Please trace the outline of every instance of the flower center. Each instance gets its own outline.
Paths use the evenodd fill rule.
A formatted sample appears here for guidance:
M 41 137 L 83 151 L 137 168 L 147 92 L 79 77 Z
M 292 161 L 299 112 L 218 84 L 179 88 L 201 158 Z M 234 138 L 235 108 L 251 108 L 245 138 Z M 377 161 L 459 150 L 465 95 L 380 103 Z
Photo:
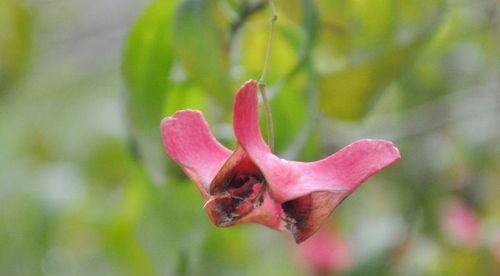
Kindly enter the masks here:
M 212 213 L 212 218 L 217 226 L 229 226 L 235 223 L 237 220 L 242 218 L 261 205 L 263 201 L 266 188 L 264 176 L 259 169 L 251 160 L 242 148 L 238 147 L 221 168 L 210 184 L 209 192 L 211 196 L 210 203 L 214 207 Z
M 237 174 L 226 181 L 225 180 L 224 186 L 225 190 L 223 194 L 216 196 L 214 202 L 216 210 L 219 214 L 218 225 L 223 226 L 229 225 L 236 220 L 241 218 L 251 212 L 255 208 L 261 205 L 263 200 L 263 194 L 265 190 L 264 184 L 264 179 L 262 175 L 253 173 L 255 174 Z

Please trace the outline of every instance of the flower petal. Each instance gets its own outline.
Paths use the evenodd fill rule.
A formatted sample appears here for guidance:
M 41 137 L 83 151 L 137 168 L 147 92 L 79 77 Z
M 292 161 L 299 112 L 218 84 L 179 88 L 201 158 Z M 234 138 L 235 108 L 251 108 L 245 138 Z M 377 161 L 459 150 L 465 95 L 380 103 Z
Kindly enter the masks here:
M 298 162 L 283 160 L 272 154 L 262 137 L 259 125 L 259 118 L 257 88 L 257 83 L 251 79 L 238 92 L 235 99 L 233 123 L 236 138 L 252 160 L 260 169 L 264 175 L 271 189 L 273 198 L 279 203 L 294 199 L 317 191 L 329 191 L 334 193 L 343 192 L 352 192 L 369 177 L 383 168 L 400 159 L 399 152 L 390 141 L 368 139 L 360 140 L 345 147 L 336 153 L 322 160 L 309 163 Z
M 254 80 L 250 80 L 241 87 L 236 96 L 233 111 L 233 126 L 236 138 L 240 145 L 251 155 L 258 157 L 263 154 L 271 152 L 269 147 L 262 138 L 259 122 L 259 118 L 257 90 L 257 82 Z
M 391 142 L 383 140 L 367 139 L 359 140 L 343 148 L 337 152 L 322 160 L 308 163 L 294 162 L 295 170 L 301 171 L 301 176 L 297 184 L 293 185 L 290 183 L 281 183 L 280 197 L 284 199 L 293 199 L 312 192 L 319 191 L 327 191 L 335 193 L 344 192 L 349 194 L 354 191 L 371 176 L 386 167 L 397 161 L 401 158 L 399 151 Z
M 212 134 L 201 112 L 194 110 L 183 110 L 175 113 L 172 117 L 168 117 L 162 120 L 161 125 L 161 130 L 163 143 L 170 157 L 177 162 L 191 179 L 197 185 L 206 201 L 208 197 L 208 191 L 210 183 L 231 153 L 231 151 L 227 149 L 218 142 Z

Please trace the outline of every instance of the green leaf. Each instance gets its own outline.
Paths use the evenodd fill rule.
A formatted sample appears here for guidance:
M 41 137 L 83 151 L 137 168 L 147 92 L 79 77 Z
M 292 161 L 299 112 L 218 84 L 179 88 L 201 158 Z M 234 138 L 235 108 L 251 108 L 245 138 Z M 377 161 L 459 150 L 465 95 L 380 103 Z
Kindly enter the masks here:
M 170 88 L 169 75 L 173 58 L 171 39 L 171 25 L 173 12 L 176 1 L 162 1 L 158 0 L 151 5 L 138 20 L 132 28 L 127 39 L 124 56 L 123 71 L 127 86 L 128 98 L 127 109 L 133 137 L 137 144 L 139 157 L 148 170 L 156 179 L 161 178 L 164 164 L 164 152 L 161 145 L 159 130 L 159 125 L 162 118 L 163 105 L 169 86 Z
M 295 25 L 287 23 L 282 23 L 276 26 L 276 30 L 274 36 L 272 53 L 270 61 L 270 65 L 267 77 L 267 82 L 271 83 L 284 77 L 292 71 L 298 62 L 299 58 L 298 50 L 300 45 L 300 29 Z M 241 67 L 244 68 L 242 76 L 244 81 L 250 78 L 257 78 L 262 72 L 264 62 L 266 54 L 269 32 L 268 19 L 257 23 L 247 24 L 241 33 Z
M 217 1 L 193 0 L 184 0 L 178 7 L 175 13 L 174 26 L 174 36 L 175 38 L 174 47 L 178 56 L 182 63 L 189 79 L 195 82 L 212 95 L 217 97 L 220 102 L 227 106 L 231 105 L 230 86 L 228 52 L 228 44 L 224 37 L 224 29 L 216 19 L 220 19 L 220 15 L 217 17 Z
M 330 74 L 321 75 L 319 82 L 320 96 L 320 106 L 322 111 L 333 117 L 343 120 L 358 120 L 365 116 L 370 107 L 380 94 L 382 90 L 399 77 L 403 71 L 410 67 L 413 62 L 425 45 L 429 37 L 429 31 L 426 31 L 407 44 L 392 46 L 385 52 L 367 61 Z
M 307 92 L 306 88 L 307 84 L 307 80 L 306 75 L 301 72 L 286 83 L 282 89 L 282 91 L 273 98 L 271 104 L 273 115 L 275 136 L 276 152 L 283 152 L 285 149 L 295 138 L 301 131 L 307 116 L 307 110 L 308 106 L 307 101 Z M 267 130 L 267 127 L 262 126 L 262 130 Z M 261 114 L 264 116 L 262 111 Z M 265 122 L 265 120 L 260 121 Z
M 318 30 L 320 26 L 319 14 L 315 2 L 306 0 L 297 0 L 293 1 L 282 2 L 278 7 L 283 8 L 285 15 L 288 14 L 291 18 L 285 18 L 285 22 L 289 21 L 294 22 L 299 22 L 299 13 L 301 18 L 302 36 L 300 41 L 300 45 L 296 45 L 294 49 L 295 53 L 289 55 L 288 60 L 293 60 L 289 57 L 293 57 L 296 59 L 294 66 L 286 72 L 285 80 L 287 81 L 294 77 L 304 66 L 309 60 L 318 36 Z M 293 45 L 298 43 L 292 43 Z M 296 54 L 298 58 L 295 58 Z M 289 25 L 296 26 L 291 24 Z
M 0 91 L 4 89 L 14 81 L 22 72 L 25 66 L 29 50 L 30 40 L 31 42 L 30 28 L 31 18 L 28 9 L 18 1 L 12 1 L 6 0 L 0 7 Z

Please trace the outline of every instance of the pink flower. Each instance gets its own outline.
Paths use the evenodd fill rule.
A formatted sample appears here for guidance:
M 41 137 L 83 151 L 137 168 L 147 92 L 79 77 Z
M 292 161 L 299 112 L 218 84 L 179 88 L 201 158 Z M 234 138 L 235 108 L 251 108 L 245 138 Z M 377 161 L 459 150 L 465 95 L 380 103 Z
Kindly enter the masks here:
M 441 219 L 441 223 L 443 231 L 451 242 L 458 244 L 474 247 L 478 242 L 480 238 L 480 223 L 473 211 L 463 202 L 458 200 L 445 203 Z
M 400 154 L 390 141 L 378 140 L 361 140 L 347 146 L 336 153 L 322 160 L 308 163 L 284 160 L 274 155 L 262 137 L 259 125 L 257 85 L 256 81 L 250 80 L 237 92 L 233 112 L 233 126 L 238 145 L 233 153 L 218 142 L 211 133 L 205 120 L 199 111 L 189 110 L 178 111 L 171 117 L 165 118 L 161 124 L 163 142 L 169 156 L 176 161 L 197 186 L 205 201 L 206 210 L 213 223 L 218 226 L 229 226 L 242 223 L 260 223 L 277 230 L 288 229 L 293 235 L 297 242 L 304 241 L 315 232 L 334 209 L 338 205 L 372 175 L 400 159 Z
M 313 272 L 318 275 L 328 275 L 334 272 L 341 272 L 346 270 L 352 266 L 353 262 L 351 249 L 344 238 L 334 231 L 329 231 L 322 229 L 316 233 L 316 234 L 306 241 L 301 244 L 297 247 L 298 256 L 309 268 Z

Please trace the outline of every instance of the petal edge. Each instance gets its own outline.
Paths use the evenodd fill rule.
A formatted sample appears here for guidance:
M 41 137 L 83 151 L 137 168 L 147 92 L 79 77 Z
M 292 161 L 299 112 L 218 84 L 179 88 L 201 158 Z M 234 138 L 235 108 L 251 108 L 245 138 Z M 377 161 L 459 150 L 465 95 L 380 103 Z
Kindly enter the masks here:
M 195 183 L 205 197 L 211 181 L 219 169 L 232 152 L 220 144 L 215 138 L 211 132 L 205 119 L 200 111 L 194 110 L 183 110 L 175 113 L 173 116 L 164 118 L 161 123 L 161 131 L 163 143 L 169 156 L 179 164 L 182 168 Z

